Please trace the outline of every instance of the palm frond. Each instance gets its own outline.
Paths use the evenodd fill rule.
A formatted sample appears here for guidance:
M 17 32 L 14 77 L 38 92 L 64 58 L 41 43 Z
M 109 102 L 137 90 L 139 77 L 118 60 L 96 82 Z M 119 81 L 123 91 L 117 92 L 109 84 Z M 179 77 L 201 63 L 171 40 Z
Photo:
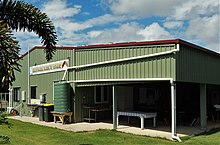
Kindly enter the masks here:
M 10 85 L 15 79 L 14 70 L 20 71 L 20 65 L 18 61 L 19 57 L 19 54 L 18 56 L 20 49 L 18 43 L 13 36 L 13 35 L 7 25 L 4 21 L 0 20 L 0 59 L 0 68 L 1 72 L 0 75 L 1 83 L 0 83 L 2 86 L 0 87 L 7 87 L 9 83 Z
M 38 36 L 42 38 L 41 43 L 45 46 L 46 59 L 49 60 L 51 59 L 55 51 L 55 47 L 57 40 L 57 36 L 55 31 L 55 27 L 53 25 L 51 21 L 46 14 L 42 12 L 37 8 L 30 4 L 21 1 L 7 0 L 1 0 L 0 3 L 0 16 L 1 18 L 11 29 L 16 30 L 31 31 L 35 32 Z

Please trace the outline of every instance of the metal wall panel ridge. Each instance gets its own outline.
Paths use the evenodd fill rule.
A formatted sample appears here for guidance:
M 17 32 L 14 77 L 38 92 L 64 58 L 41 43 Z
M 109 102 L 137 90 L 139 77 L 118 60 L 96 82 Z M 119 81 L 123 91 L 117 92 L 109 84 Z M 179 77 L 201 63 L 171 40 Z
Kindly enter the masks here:
M 169 55 L 158 56 L 150 58 L 144 58 L 135 60 L 131 60 L 120 62 L 106 64 L 89 67 L 84 68 L 76 69 L 76 80 L 83 80 L 106 79 L 115 79 L 138 78 L 165 78 L 169 77 L 175 78 L 175 54 L 167 54 Z M 157 53 L 164 52 L 175 49 L 175 45 L 156 45 L 136 47 L 109 48 L 98 49 L 94 49 L 88 50 L 89 49 L 81 50 L 76 50 L 76 56 L 77 60 L 76 62 L 76 66 L 95 63 L 114 60 L 127 58 Z
M 177 80 L 179 81 L 190 82 L 201 83 L 220 84 L 220 66 L 219 68 L 220 61 L 220 57 L 216 55 L 210 54 L 197 49 L 191 48 L 192 47 L 182 45 L 180 51 L 177 56 Z

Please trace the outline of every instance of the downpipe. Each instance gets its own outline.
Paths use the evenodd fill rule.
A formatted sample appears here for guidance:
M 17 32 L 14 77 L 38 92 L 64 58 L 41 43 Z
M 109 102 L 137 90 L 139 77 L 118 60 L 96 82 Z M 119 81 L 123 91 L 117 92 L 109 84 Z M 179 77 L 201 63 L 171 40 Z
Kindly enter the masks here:
M 172 140 L 177 140 L 178 142 L 182 142 L 182 141 L 178 136 L 173 134 L 172 136 Z

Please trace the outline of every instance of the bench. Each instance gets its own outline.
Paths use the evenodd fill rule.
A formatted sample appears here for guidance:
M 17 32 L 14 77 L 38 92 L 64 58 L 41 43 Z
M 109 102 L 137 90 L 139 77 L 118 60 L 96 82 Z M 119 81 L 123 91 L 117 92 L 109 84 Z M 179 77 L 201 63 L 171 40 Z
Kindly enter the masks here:
M 53 114 L 54 119 L 54 123 L 55 123 L 58 121 L 56 120 L 57 118 L 58 117 L 62 123 L 63 124 L 67 123 L 65 122 L 68 121 L 69 121 L 70 124 L 72 121 L 71 117 L 73 113 L 74 112 L 52 112 L 54 111 L 50 112 Z M 65 120 L 66 117 L 66 121 Z

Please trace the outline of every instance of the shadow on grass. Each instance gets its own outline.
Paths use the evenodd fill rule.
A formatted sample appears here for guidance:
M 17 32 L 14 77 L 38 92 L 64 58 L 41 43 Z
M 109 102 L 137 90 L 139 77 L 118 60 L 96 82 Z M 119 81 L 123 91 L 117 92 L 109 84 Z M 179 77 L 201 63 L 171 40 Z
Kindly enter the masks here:
M 214 128 L 208 131 L 195 135 L 195 136 L 206 135 L 211 135 L 216 133 L 220 131 L 220 127 L 218 128 Z
M 184 141 L 191 139 L 191 138 L 200 136 L 205 135 L 210 135 L 214 134 L 218 132 L 220 132 L 220 127 L 218 128 L 214 128 L 208 131 L 206 131 L 202 133 L 191 136 L 189 136 L 181 137 L 181 140 Z

